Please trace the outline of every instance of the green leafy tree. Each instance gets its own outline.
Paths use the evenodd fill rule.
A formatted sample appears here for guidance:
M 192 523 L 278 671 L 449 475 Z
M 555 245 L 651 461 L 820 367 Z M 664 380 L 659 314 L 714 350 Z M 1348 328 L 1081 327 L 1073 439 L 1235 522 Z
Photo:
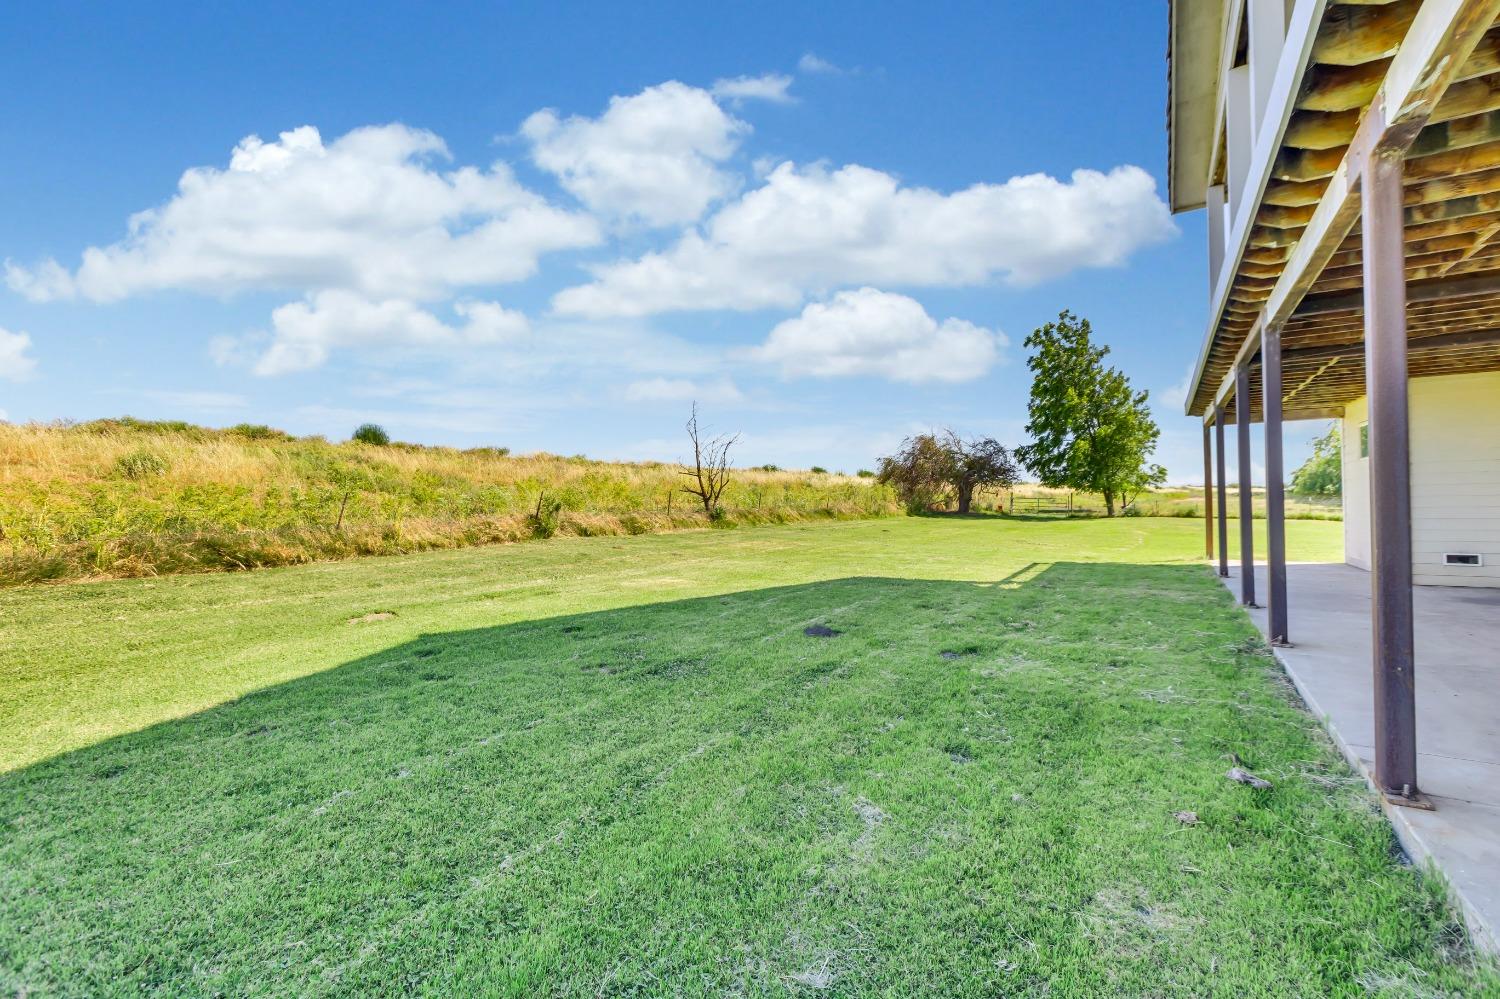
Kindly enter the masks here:
M 1342 474 L 1342 445 L 1339 425 L 1335 422 L 1324 435 L 1313 442 L 1313 455 L 1293 473 L 1291 480 L 1291 492 L 1306 495 L 1336 496 L 1341 494 Z
M 1017 449 L 1017 457 L 1045 486 L 1100 493 L 1110 516 L 1115 514 L 1117 501 L 1125 508 L 1139 492 L 1165 481 L 1165 469 L 1149 462 L 1161 434 L 1147 407 L 1148 393 L 1133 391 L 1127 378 L 1117 369 L 1103 365 L 1110 348 L 1092 343 L 1090 322 L 1064 310 L 1056 320 L 1034 330 L 1024 342 L 1033 352 L 1027 362 L 1033 374 L 1027 430 L 1032 442 Z

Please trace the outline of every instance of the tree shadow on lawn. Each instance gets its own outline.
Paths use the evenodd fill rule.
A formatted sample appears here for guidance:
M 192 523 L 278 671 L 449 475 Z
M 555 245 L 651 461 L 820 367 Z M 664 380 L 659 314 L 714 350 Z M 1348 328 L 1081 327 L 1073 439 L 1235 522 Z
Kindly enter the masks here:
M 804 992 L 964 995 L 1050 989 L 1069 993 L 1339 990 L 1369 979 L 1472 988 L 1477 974 L 1436 894 L 1396 860 L 1389 828 L 1288 690 L 1229 595 L 1199 566 L 1056 564 L 1000 584 L 855 577 L 433 635 L 0 777 L 0 988 L 14 992 L 106 995 L 155 988 L 174 994 L 791 994 Z M 1263 793 L 1224 780 L 1231 750 L 1277 785 Z M 841 632 L 830 639 L 803 634 L 814 623 Z M 1184 808 L 1201 818 L 1193 827 L 1171 817 Z

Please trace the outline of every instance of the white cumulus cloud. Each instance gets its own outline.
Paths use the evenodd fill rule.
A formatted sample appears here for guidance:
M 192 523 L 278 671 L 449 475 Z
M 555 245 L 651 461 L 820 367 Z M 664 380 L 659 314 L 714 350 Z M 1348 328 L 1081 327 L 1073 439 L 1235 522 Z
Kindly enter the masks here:
M 282 306 L 273 311 L 271 343 L 253 364 L 256 374 L 277 375 L 319 367 L 335 347 L 372 346 L 441 347 L 494 344 L 521 339 L 531 331 L 527 317 L 491 302 L 459 302 L 453 307 L 462 323 L 450 324 L 411 301 L 400 299 L 371 300 L 352 292 L 337 290 L 317 293 L 311 299 Z
M 800 72 L 808 74 L 836 74 L 842 72 L 841 68 L 833 63 L 809 51 L 803 54 L 798 62 L 798 68 Z
M 433 163 L 448 157 L 442 140 L 432 133 L 397 124 L 356 129 L 328 144 L 311 125 L 285 132 L 273 143 L 250 135 L 234 149 L 227 168 L 195 167 L 183 173 L 175 195 L 163 205 L 131 216 L 127 236 L 115 244 L 85 249 L 80 267 L 71 272 L 52 260 L 28 268 L 6 261 L 9 287 L 34 300 L 80 297 L 105 302 L 159 289 L 185 289 L 218 295 L 246 289 L 349 289 L 381 297 L 435 298 L 461 287 L 522 280 L 535 273 L 540 254 L 598 243 L 601 237 L 597 222 L 583 214 L 561 210 L 520 185 L 505 164 L 440 171 Z
M 742 76 L 716 80 L 710 90 L 714 97 L 736 104 L 750 100 L 762 100 L 774 103 L 791 103 L 795 100 L 788 91 L 793 79 L 785 74 L 770 73 L 758 76 Z
M 605 112 L 595 119 L 575 115 L 562 120 L 552 109 L 536 112 L 521 125 L 521 135 L 531 143 L 533 162 L 557 177 L 562 186 L 595 212 L 658 226 L 695 222 L 709 205 L 735 192 L 738 177 L 721 166 L 737 148 L 750 126 L 727 113 L 708 91 L 671 80 L 631 96 L 613 96 Z
M 25 380 L 34 374 L 36 366 L 35 359 L 28 354 L 32 342 L 29 334 L 22 332 L 12 332 L 0 327 L 0 378 L 12 381 Z
M 779 323 L 764 344 L 749 351 L 751 358 L 779 365 L 785 377 L 822 377 L 871 376 L 904 382 L 961 382 L 981 377 L 996 363 L 1007 341 L 1005 335 L 957 318 L 935 321 L 915 299 L 867 287 L 838 293 L 829 301 L 808 304 L 798 316 Z
M 1150 175 L 1136 166 L 1120 166 L 1106 173 L 1078 169 L 1067 182 L 1042 174 L 1015 177 L 1002 184 L 977 184 L 952 194 L 901 185 L 894 176 L 855 164 L 838 169 L 782 163 L 769 173 L 764 184 L 727 205 L 666 250 L 599 267 L 594 282 L 561 291 L 552 303 L 559 313 L 594 317 L 646 315 L 679 310 L 793 308 L 813 294 L 841 285 L 966 286 L 1000 280 L 1019 285 L 1031 284 L 1082 268 L 1121 265 L 1135 249 L 1168 238 L 1177 231 Z
M 1189 365 L 1185 370 L 1181 380 L 1174 384 L 1155 393 L 1155 400 L 1162 405 L 1164 415 L 1171 417 L 1179 415 L 1185 407 L 1194 370 L 1193 366 Z

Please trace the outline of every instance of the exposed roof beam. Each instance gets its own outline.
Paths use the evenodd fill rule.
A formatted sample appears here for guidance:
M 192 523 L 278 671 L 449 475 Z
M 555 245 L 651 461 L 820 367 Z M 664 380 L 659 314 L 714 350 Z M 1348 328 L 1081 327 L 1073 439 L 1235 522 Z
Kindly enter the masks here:
M 1261 310 L 1257 326 L 1281 325 L 1292 315 L 1324 267 L 1357 222 L 1360 208 L 1358 195 L 1361 172 L 1372 155 L 1400 155 L 1412 144 L 1454 76 L 1500 13 L 1500 0 L 1427 0 L 1420 7 L 1350 145 L 1296 243 L 1281 274 Z M 1190 408 L 1200 388 L 1208 356 L 1233 276 L 1223 274 L 1211 314 L 1212 326 L 1197 365 L 1188 398 Z M 1255 213 L 1255 203 L 1238 213 L 1242 223 Z M 1265 188 L 1265 175 L 1254 192 L 1257 202 Z M 1256 158 L 1269 174 L 1271 157 Z M 1234 260 L 1236 267 L 1245 243 L 1238 243 Z M 1307 5 L 1298 3 L 1298 14 Z
M 1241 366 L 1248 366 L 1261 347 L 1263 327 L 1257 322 L 1248 333 L 1240 345 L 1235 358 L 1215 394 L 1214 401 L 1216 405 L 1225 405 L 1228 398 L 1234 391 L 1236 372 Z
M 1288 319 L 1359 218 L 1360 202 L 1358 195 L 1362 171 L 1371 156 L 1402 155 L 1422 129 L 1452 77 L 1500 13 L 1500 0 L 1430 0 L 1422 5 L 1341 162 L 1263 307 L 1263 325 L 1279 325 Z
M 1287 42 L 1282 52 L 1263 117 L 1257 130 L 1249 171 L 1233 214 L 1233 227 L 1228 239 L 1220 273 L 1211 277 L 1216 283 L 1211 296 L 1209 323 L 1197 363 L 1186 405 L 1190 407 L 1201 380 L 1220 320 L 1226 310 L 1237 270 L 1255 224 L 1256 209 L 1269 180 L 1283 134 L 1294 108 L 1300 82 L 1308 63 L 1316 36 L 1329 0 L 1297 0 L 1288 21 Z M 1239 5 L 1231 2 L 1231 11 Z
M 1407 303 L 1500 293 L 1500 274 L 1485 273 L 1477 275 L 1453 278 L 1439 278 L 1407 283 Z M 1358 310 L 1363 308 L 1363 289 L 1307 295 L 1297 306 L 1294 315 L 1298 317 Z
M 1284 394 L 1284 401 L 1289 403 L 1296 394 L 1340 359 L 1352 356 L 1363 362 L 1363 339 L 1353 339 L 1345 342 L 1307 347 L 1283 349 L 1283 360 L 1286 364 L 1328 359 L 1329 363 Z M 1500 344 L 1500 328 L 1485 328 L 1460 332 L 1410 337 L 1408 341 L 1409 349 L 1413 354 L 1423 354 L 1434 351 Z M 1254 348 L 1243 348 L 1225 382 L 1216 393 L 1212 404 L 1205 409 L 1204 423 L 1212 423 L 1212 412 L 1218 409 L 1232 412 L 1234 376 L 1240 365 L 1250 365 L 1259 349 L 1260 337 L 1258 328 L 1253 333 Z
M 1408 350 L 1414 353 L 1448 348 L 1500 344 L 1500 328 L 1487 328 L 1475 330 L 1426 336 L 1411 336 L 1408 341 Z M 1297 362 L 1352 354 L 1363 354 L 1362 340 L 1353 340 L 1345 343 L 1298 348 L 1288 348 L 1283 351 L 1284 360 Z
M 1284 410 L 1282 420 L 1286 422 L 1321 419 L 1337 419 L 1344 415 L 1344 407 L 1314 407 L 1305 409 L 1291 408 Z M 1225 409 L 1223 423 L 1227 426 L 1235 426 L 1237 417 L 1232 409 Z M 1213 410 L 1211 406 L 1205 413 L 1204 422 L 1209 425 L 1213 425 Z M 1252 425 L 1263 422 L 1259 416 L 1251 414 L 1250 421 Z

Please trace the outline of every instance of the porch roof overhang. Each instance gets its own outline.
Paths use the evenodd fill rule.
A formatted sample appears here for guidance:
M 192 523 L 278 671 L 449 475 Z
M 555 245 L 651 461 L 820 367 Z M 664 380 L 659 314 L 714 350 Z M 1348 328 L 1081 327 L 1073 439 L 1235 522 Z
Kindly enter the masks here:
M 1361 165 L 1373 154 L 1399 154 L 1405 161 L 1405 234 L 1411 376 L 1500 369 L 1500 214 L 1500 29 L 1493 28 L 1500 3 L 1489 0 L 1391 0 L 1387 2 L 1326 5 L 1310 37 L 1306 57 L 1288 82 L 1284 123 L 1268 145 L 1264 187 L 1250 206 L 1242 244 L 1226 266 L 1188 396 L 1187 413 L 1204 416 L 1221 404 L 1234 419 L 1230 385 L 1235 362 L 1253 364 L 1258 333 L 1272 323 L 1282 330 L 1286 418 L 1332 415 L 1364 392 L 1363 267 L 1358 198 Z
M 1216 94 L 1223 4 L 1188 0 L 1171 0 L 1169 14 L 1167 127 L 1168 137 L 1168 191 L 1171 210 L 1177 212 L 1203 208 L 1206 202 L 1207 181 L 1215 132 Z

